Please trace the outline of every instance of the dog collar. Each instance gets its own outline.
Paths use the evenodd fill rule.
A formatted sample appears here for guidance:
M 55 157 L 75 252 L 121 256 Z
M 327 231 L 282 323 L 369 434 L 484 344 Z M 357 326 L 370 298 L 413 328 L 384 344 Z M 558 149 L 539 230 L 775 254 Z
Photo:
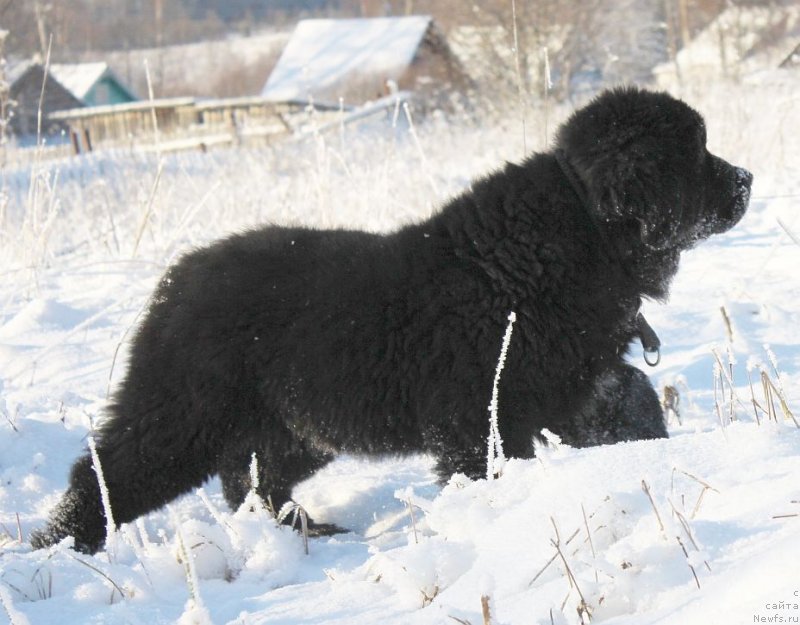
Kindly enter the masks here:
M 660 339 L 647 321 L 642 313 L 638 312 L 636 318 L 637 333 L 643 348 L 643 357 L 647 365 L 654 367 L 660 363 L 661 356 L 660 351 Z

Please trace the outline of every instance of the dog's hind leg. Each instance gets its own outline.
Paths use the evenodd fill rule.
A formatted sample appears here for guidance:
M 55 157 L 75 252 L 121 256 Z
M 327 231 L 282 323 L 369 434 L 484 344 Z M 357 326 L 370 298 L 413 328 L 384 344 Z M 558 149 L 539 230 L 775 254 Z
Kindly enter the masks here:
M 178 496 L 200 485 L 214 471 L 213 462 L 192 440 L 183 446 L 172 441 L 168 450 L 156 445 L 144 445 L 128 430 L 116 427 L 114 434 L 123 433 L 122 437 L 100 433 L 97 443 L 97 453 L 110 500 L 111 512 L 116 524 L 129 522 L 146 513 L 159 508 Z M 51 545 L 68 536 L 75 537 L 75 548 L 92 554 L 101 547 L 106 537 L 106 516 L 102 504 L 99 482 L 90 454 L 78 458 L 72 468 L 67 491 L 51 514 L 46 528 L 32 536 L 31 543 L 35 548 Z
M 252 486 L 250 470 L 255 454 L 258 483 L 256 492 L 264 502 L 271 502 L 276 514 L 286 502 L 291 501 L 292 488 L 300 482 L 310 477 L 333 459 L 333 455 L 315 449 L 296 439 L 287 431 L 280 431 L 277 425 L 267 434 L 271 439 L 267 442 L 256 440 L 231 440 L 226 443 L 219 464 L 219 473 L 222 483 L 224 497 L 231 509 L 235 510 L 241 505 Z

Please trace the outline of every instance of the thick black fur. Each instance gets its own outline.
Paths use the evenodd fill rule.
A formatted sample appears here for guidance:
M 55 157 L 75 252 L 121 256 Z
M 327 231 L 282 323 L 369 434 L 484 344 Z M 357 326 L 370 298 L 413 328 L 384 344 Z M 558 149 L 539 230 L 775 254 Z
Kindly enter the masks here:
M 646 376 L 622 360 L 636 332 L 635 319 L 643 297 L 664 299 L 681 252 L 705 237 L 731 228 L 746 210 L 752 175 L 707 153 L 702 118 L 687 105 L 667 95 L 624 88 L 605 93 L 574 115 L 557 133 L 562 164 L 550 153 L 538 154 L 484 178 L 429 220 L 383 236 L 355 231 L 268 227 L 236 235 L 186 255 L 167 272 L 133 341 L 128 370 L 96 438 L 116 523 L 129 522 L 220 473 L 227 502 L 238 506 L 249 487 L 248 468 L 252 452 L 258 453 L 261 493 L 278 505 L 289 498 L 293 487 L 342 452 L 371 455 L 428 452 L 435 455 L 442 480 L 459 471 L 476 478 L 484 475 L 491 385 L 509 310 L 518 317 L 499 390 L 500 430 L 508 457 L 531 457 L 534 439 L 545 427 L 577 446 L 667 436 L 658 399 Z M 97 481 L 87 455 L 74 464 L 68 489 L 45 530 L 33 536 L 37 548 L 73 534 L 77 547 L 94 552 L 104 543 L 104 521 Z

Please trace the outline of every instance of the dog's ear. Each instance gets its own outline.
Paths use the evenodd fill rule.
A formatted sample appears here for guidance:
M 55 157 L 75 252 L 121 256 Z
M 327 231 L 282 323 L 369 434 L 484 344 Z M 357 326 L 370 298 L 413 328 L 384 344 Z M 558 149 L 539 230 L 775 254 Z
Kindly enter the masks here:
M 644 244 L 650 247 L 660 249 L 670 245 L 679 227 L 682 204 L 682 175 L 686 170 L 687 162 L 697 157 L 686 152 L 697 150 L 696 142 L 686 140 L 691 131 L 675 121 L 685 119 L 684 109 L 691 111 L 687 106 L 669 96 L 632 89 L 618 89 L 601 95 L 586 107 L 576 112 L 560 129 L 557 136 L 557 146 L 584 186 L 592 209 L 600 221 L 638 231 Z

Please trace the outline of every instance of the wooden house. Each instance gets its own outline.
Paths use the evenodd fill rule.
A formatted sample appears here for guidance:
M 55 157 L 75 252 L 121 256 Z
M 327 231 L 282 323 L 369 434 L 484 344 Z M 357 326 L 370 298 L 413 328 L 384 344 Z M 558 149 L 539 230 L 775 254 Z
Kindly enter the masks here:
M 51 75 L 62 85 L 68 89 L 87 106 L 97 106 L 123 104 L 133 102 L 138 99 L 135 95 L 110 68 L 107 63 L 101 62 L 65 64 L 51 64 L 50 69 Z
M 39 122 L 41 118 L 41 133 L 46 136 L 59 134 L 65 127 L 61 122 L 50 119 L 50 114 L 54 111 L 84 107 L 84 103 L 69 90 L 51 75 L 45 76 L 44 65 L 36 62 L 24 62 L 11 67 L 9 71 L 9 97 L 14 103 L 9 125 L 12 133 L 24 142 L 37 135 L 39 130 Z
M 357 104 L 382 97 L 394 90 L 405 90 L 427 95 L 465 86 L 470 80 L 430 16 L 408 16 L 358 19 L 312 19 L 300 21 L 268 79 L 262 93 L 265 98 L 275 101 L 307 101 L 337 103 L 342 99 L 345 104 Z

